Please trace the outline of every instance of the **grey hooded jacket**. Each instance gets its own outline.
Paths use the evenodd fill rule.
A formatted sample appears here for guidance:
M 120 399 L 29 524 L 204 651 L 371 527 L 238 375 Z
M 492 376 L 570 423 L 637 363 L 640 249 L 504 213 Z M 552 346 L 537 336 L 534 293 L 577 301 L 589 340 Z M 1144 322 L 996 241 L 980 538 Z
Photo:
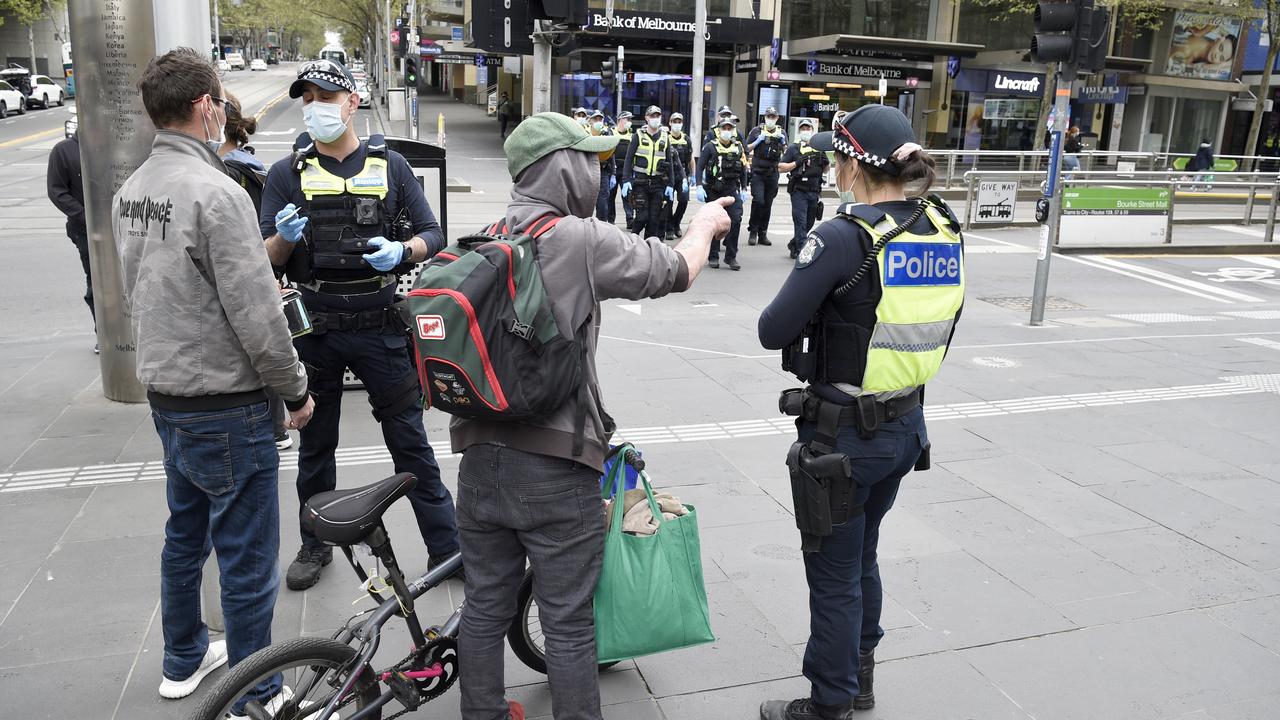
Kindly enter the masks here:
M 615 298 L 655 298 L 688 289 L 688 269 L 683 257 L 655 238 L 644 239 L 592 218 L 599 187 L 600 166 L 597 154 L 561 149 L 539 160 L 520 173 L 512 191 L 512 201 L 507 210 L 506 222 L 513 232 L 520 231 L 547 214 L 563 218 L 554 229 L 537 239 L 539 266 L 559 330 L 568 338 L 590 317 L 592 326 L 586 337 L 588 358 L 585 377 L 592 400 L 587 410 L 584 453 L 576 458 L 572 453 L 578 398 L 576 394 L 556 412 L 541 420 L 521 423 L 484 421 L 453 418 L 450 426 L 453 452 L 460 452 L 475 444 L 487 443 L 572 460 L 602 471 L 610 434 L 601 415 L 602 400 L 595 360 L 600 320 L 600 301 Z
M 234 396 L 273 387 L 290 406 L 300 407 L 306 395 L 307 377 L 294 349 L 251 199 L 225 172 L 221 160 L 202 143 L 180 132 L 158 130 L 150 157 L 129 177 L 112 199 L 112 225 L 122 264 L 125 304 L 131 316 L 137 348 L 137 376 L 150 393 L 170 398 L 205 398 L 200 410 L 217 405 L 216 396 Z

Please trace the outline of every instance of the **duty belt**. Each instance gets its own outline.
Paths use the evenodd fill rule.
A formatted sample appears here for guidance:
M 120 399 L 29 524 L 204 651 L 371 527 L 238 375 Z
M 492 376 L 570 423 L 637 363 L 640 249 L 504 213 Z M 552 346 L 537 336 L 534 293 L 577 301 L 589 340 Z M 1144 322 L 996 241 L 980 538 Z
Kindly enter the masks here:
M 331 331 L 348 331 L 381 329 L 387 327 L 398 327 L 404 324 L 395 308 L 391 306 L 359 312 L 349 313 L 310 311 L 314 329 L 312 334 L 320 334 Z
M 779 400 L 779 409 L 786 415 L 802 417 L 806 421 L 818 423 L 818 435 L 828 435 L 832 441 L 829 446 L 834 447 L 835 429 L 842 425 L 855 425 L 863 438 L 874 435 L 880 424 L 903 416 L 921 406 L 921 394 L 918 388 L 908 395 L 879 402 L 871 395 L 858 396 L 852 405 L 845 406 L 825 400 L 814 393 L 808 388 L 795 388 L 784 391 Z
M 372 278 L 350 281 L 329 281 L 317 280 L 307 283 L 299 283 L 299 286 L 323 295 L 354 296 L 378 293 L 386 287 L 397 282 L 397 277 L 392 274 L 383 274 Z

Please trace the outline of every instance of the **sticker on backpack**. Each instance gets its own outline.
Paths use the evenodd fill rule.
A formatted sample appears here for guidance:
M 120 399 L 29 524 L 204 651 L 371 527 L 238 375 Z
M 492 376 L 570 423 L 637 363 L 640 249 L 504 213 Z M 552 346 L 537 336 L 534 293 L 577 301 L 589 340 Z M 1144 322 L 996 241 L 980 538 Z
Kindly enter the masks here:
M 418 315 L 416 319 L 419 337 L 425 340 L 445 340 L 446 334 L 443 317 L 439 315 Z

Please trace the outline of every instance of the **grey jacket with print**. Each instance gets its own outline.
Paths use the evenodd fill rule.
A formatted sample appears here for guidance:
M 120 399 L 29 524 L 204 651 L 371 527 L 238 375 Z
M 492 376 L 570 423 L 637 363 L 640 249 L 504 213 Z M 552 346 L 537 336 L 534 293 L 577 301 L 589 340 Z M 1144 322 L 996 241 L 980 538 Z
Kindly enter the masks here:
M 137 348 L 137 375 L 147 390 L 167 396 L 192 397 L 223 395 L 261 390 L 267 384 L 292 404 L 306 397 L 307 377 L 294 349 L 281 306 L 280 296 L 260 234 L 253 204 L 246 192 L 226 175 L 221 160 L 200 141 L 179 132 L 157 131 L 151 155 L 121 187 L 112 200 L 112 225 L 121 261 L 126 309 L 130 312 Z

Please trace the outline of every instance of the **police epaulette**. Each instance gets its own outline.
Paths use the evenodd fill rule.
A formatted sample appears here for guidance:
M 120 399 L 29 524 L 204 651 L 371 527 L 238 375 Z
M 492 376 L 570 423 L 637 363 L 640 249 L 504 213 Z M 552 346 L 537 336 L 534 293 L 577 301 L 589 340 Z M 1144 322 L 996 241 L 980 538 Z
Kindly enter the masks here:
M 374 134 L 369 136 L 366 142 L 367 152 L 370 156 L 385 157 L 387 150 L 385 138 L 383 134 Z
M 872 205 L 864 203 L 851 202 L 841 204 L 837 209 L 837 214 L 852 218 L 864 220 L 872 226 L 878 225 L 888 214 Z

